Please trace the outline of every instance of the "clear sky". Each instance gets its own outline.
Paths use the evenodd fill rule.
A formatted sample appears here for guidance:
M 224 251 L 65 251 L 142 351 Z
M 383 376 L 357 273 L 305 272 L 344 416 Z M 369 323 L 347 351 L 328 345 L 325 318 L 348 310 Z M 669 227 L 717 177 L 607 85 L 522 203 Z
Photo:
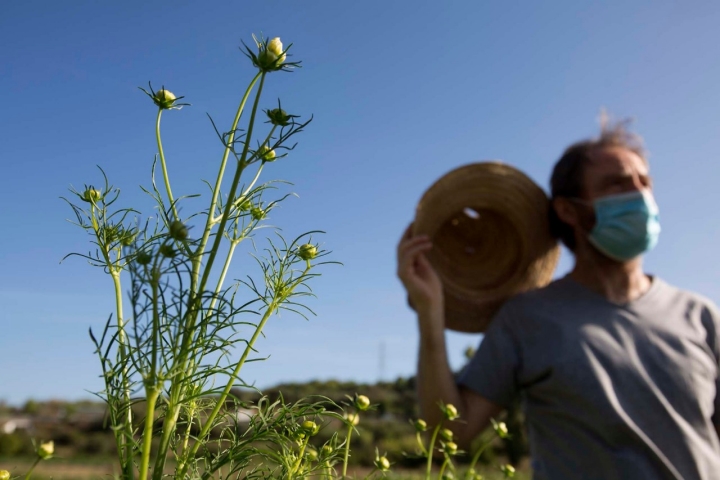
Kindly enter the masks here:
M 720 4 L 714 2 L 638 1 L 584 2 L 371 1 L 155 2 L 40 1 L 0 2 L 0 319 L 0 399 L 17 404 L 28 398 L 83 398 L 102 387 L 87 328 L 99 328 L 113 308 L 111 279 L 78 258 L 59 263 L 65 253 L 89 250 L 84 233 L 67 222 L 72 213 L 61 199 L 70 185 L 100 183 L 95 165 L 102 165 L 129 205 L 139 205 L 145 217 L 153 213 L 138 186 L 147 185 L 154 153 L 154 107 L 137 88 L 151 81 L 185 97 L 193 106 L 163 115 L 164 139 L 175 195 L 205 192 L 201 179 L 211 179 L 222 150 L 206 117 L 207 112 L 226 130 L 243 91 L 255 71 L 237 48 L 254 33 L 281 37 L 304 67 L 295 73 L 270 75 L 263 107 L 271 107 L 278 97 L 289 112 L 316 117 L 289 158 L 273 164 L 266 177 L 291 180 L 298 195 L 273 213 L 271 220 L 289 236 L 314 229 L 327 231 L 321 241 L 344 266 L 328 266 L 313 286 L 318 297 L 308 303 L 319 314 L 308 322 L 291 314 L 272 319 L 258 348 L 269 360 L 248 365 L 243 378 L 263 388 L 280 382 L 330 378 L 366 381 L 412 375 L 416 364 L 417 329 L 395 272 L 395 245 L 423 191 L 442 174 L 462 164 L 484 159 L 501 159 L 525 171 L 545 189 L 553 163 L 569 143 L 598 133 L 598 112 L 602 106 L 618 117 L 635 117 L 635 130 L 646 139 L 663 229 L 659 245 L 646 259 L 647 270 L 674 284 L 720 301 L 718 189 L 720 142 Z M 452 365 L 460 365 L 464 347 L 477 343 L 478 336 L 449 334 Z M 239 255 L 230 274 L 233 279 L 255 272 L 250 256 Z M 571 264 L 565 255 L 556 275 L 563 275 Z

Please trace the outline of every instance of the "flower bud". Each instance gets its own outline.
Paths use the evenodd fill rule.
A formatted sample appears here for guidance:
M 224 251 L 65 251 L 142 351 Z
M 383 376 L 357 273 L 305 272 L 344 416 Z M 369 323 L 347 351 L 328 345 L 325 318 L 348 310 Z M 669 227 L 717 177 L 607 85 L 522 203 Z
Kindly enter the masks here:
M 453 420 L 459 417 L 459 415 L 455 406 L 451 404 L 446 404 L 442 409 L 445 417 L 449 420 Z
M 500 438 L 504 439 L 509 437 L 509 434 L 508 429 L 505 423 L 506 422 L 501 422 L 497 423 L 493 422 L 493 426 L 496 433 Z
M 270 121 L 274 125 L 281 126 L 285 126 L 289 125 L 291 118 L 285 111 L 279 108 L 275 108 L 277 109 L 267 110 L 266 113 Z
M 381 456 L 376 458 L 375 462 L 374 462 L 377 469 L 383 472 L 385 472 L 389 470 L 391 465 L 389 461 L 385 456 Z
M 238 207 L 240 211 L 249 211 L 252 207 L 252 203 L 250 199 L 244 198 L 238 198 L 237 203 L 238 201 Z
M 327 444 L 325 444 L 321 449 L 321 455 L 324 457 L 326 457 L 332 454 L 333 452 L 333 448 L 331 445 Z
M 275 160 L 276 156 L 275 151 L 271 149 L 266 145 L 262 145 L 257 152 L 257 157 L 261 159 L 264 162 L 271 162 Z
M 178 254 L 172 246 L 167 244 L 164 244 L 160 246 L 159 250 L 158 250 L 161 255 L 167 258 L 173 258 Z
M 254 219 L 258 221 L 263 220 L 266 216 L 266 212 L 262 209 L 258 207 L 252 207 L 250 210 L 251 215 Z
M 10 480 L 11 476 L 10 477 L 10 472 L 6 470 L 0 470 L 0 480 Z
M 427 423 L 422 419 L 418 419 L 414 422 L 414 426 L 417 432 L 423 432 L 427 430 Z
M 512 465 L 507 464 L 502 466 L 501 465 L 500 469 L 504 476 L 504 478 L 513 478 L 515 475 L 516 470 L 515 469 Z
M 307 261 L 311 260 L 315 258 L 317 254 L 317 247 L 311 244 L 304 244 L 298 247 L 297 253 L 300 258 Z M 368 402 L 369 405 L 369 399 Z M 360 409 L 363 410 L 365 409 Z
M 145 251 L 139 251 L 136 255 L 135 259 L 138 264 L 143 265 L 147 265 L 151 263 L 152 259 L 152 255 L 149 253 Z
M 454 442 L 450 441 L 445 443 L 443 447 L 445 452 L 446 452 L 450 455 L 454 455 L 456 454 L 458 449 L 457 445 Z
M 452 441 L 453 437 L 453 433 L 450 429 L 444 428 L 439 431 L 441 438 L 447 441 Z
M 279 57 L 283 52 L 283 45 L 279 37 L 274 38 L 268 42 L 266 49 L 274 54 Z
M 302 430 L 303 430 L 311 436 L 316 434 L 319 430 L 320 427 L 313 421 L 309 420 L 305 420 L 301 425 Z
M 358 414 L 356 413 L 347 413 L 346 415 L 345 413 L 345 418 L 348 423 L 354 426 L 358 425 L 360 419 Z
M 368 397 L 364 395 L 357 395 L 355 401 L 355 405 L 358 410 L 363 411 L 367 411 L 370 406 L 370 401 Z M 312 258 L 316 255 L 314 254 L 313 254 L 311 258 Z M 302 255 L 301 258 L 303 258 Z
M 313 448 L 308 447 L 305 452 L 305 456 L 307 457 L 309 461 L 316 461 L 318 458 L 318 451 Z
M 85 190 L 82 195 L 83 200 L 89 203 L 97 203 L 102 197 L 102 193 L 98 190 L 91 187 Z
M 254 59 L 255 65 L 263 71 L 267 72 L 281 69 L 286 59 L 286 55 L 283 50 L 283 46 L 279 37 L 275 37 L 265 44 L 266 45 L 259 44 L 260 50 L 259 54 Z
M 450 471 L 446 471 L 448 472 L 444 472 L 442 476 L 442 480 L 453 480 L 455 479 L 454 474 Z
M 467 478 L 469 478 L 471 480 L 483 480 L 483 476 L 477 473 L 474 469 L 470 469 L 467 473 Z
M 122 245 L 128 247 L 132 245 L 137 235 L 137 232 L 131 229 L 128 229 L 123 231 L 121 235 L 120 242 L 121 240 Z
M 161 90 L 157 91 L 153 97 L 154 103 L 162 109 L 170 109 L 173 105 L 176 100 L 176 96 L 171 92 L 162 88 Z
M 175 220 L 170 224 L 169 229 L 169 233 L 170 237 L 176 240 L 181 240 L 179 241 L 185 240 L 188 236 L 188 230 L 186 226 L 179 220 Z
M 471 346 L 469 346 L 465 349 L 464 354 L 464 355 L 467 360 L 471 360 L 475 354 L 475 348 Z
M 48 459 L 53 456 L 54 450 L 54 441 L 48 441 L 50 442 L 41 443 L 37 449 L 37 453 L 41 459 Z
M 120 230 L 119 226 L 115 225 L 109 225 L 101 229 L 104 237 L 105 245 L 109 245 L 113 243 L 120 238 Z

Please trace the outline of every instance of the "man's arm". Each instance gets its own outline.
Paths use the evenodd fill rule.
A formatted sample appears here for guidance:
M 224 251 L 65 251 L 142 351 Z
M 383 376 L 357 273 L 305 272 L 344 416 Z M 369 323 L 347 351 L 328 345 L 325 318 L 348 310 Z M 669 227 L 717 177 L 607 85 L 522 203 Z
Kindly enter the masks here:
M 456 407 L 460 416 L 460 421 L 447 422 L 446 427 L 452 430 L 459 446 L 467 447 L 474 437 L 486 427 L 491 417 L 499 413 L 501 408 L 468 389 L 458 387 L 448 363 L 444 331 L 444 299 L 441 281 L 424 254 L 433 247 L 428 236 L 421 235 L 413 237 L 411 226 L 406 229 L 398 245 L 397 252 L 398 267 L 397 274 L 407 291 L 409 304 L 417 311 L 420 340 L 417 386 L 421 413 L 422 417 L 432 428 L 444 419 L 438 403 L 452 404 Z
M 504 409 L 469 389 L 458 386 L 448 362 L 444 332 L 422 327 L 440 324 L 436 319 L 419 318 L 420 331 L 420 341 L 417 383 L 417 387 L 421 416 L 431 427 L 443 421 L 443 413 L 439 407 L 439 402 L 455 405 L 460 416 L 459 421 L 446 422 L 445 427 L 453 431 L 455 442 L 462 448 L 467 449 L 474 438 L 488 426 L 491 418 L 496 416 Z M 431 315 L 443 315 L 437 311 Z

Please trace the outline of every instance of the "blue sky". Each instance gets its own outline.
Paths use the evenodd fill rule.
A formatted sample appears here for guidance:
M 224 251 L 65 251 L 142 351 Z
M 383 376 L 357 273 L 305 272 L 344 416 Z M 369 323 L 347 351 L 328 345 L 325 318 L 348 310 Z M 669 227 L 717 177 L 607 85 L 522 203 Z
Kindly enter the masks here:
M 76 2 L 3 2 L 0 6 L 0 206 L 2 233 L 0 241 L 0 399 L 17 404 L 28 398 L 84 398 L 101 386 L 87 328 L 98 328 L 114 307 L 110 278 L 77 258 L 59 263 L 65 253 L 88 250 L 85 234 L 65 221 L 72 213 L 61 199 L 68 187 L 100 182 L 96 165 L 102 166 L 128 205 L 138 206 L 146 217 L 153 211 L 138 186 L 147 185 L 155 148 L 153 131 L 155 108 L 137 88 L 151 81 L 185 97 L 193 106 L 163 116 L 163 138 L 176 194 L 205 192 L 201 179 L 211 179 L 222 151 L 205 113 L 226 130 L 253 69 L 238 47 L 255 33 L 281 37 L 304 67 L 296 73 L 270 75 L 262 107 L 268 108 L 280 97 L 288 112 L 316 117 L 289 157 L 272 165 L 266 177 L 290 180 L 298 197 L 288 200 L 270 219 L 289 237 L 315 228 L 327 231 L 321 241 L 344 266 L 328 266 L 313 286 L 318 297 L 308 303 L 319 315 L 307 321 L 290 315 L 272 319 L 258 348 L 270 360 L 249 365 L 244 378 L 263 388 L 280 382 L 331 378 L 373 381 L 414 373 L 418 331 L 395 274 L 395 245 L 423 191 L 439 176 L 457 166 L 482 159 L 500 159 L 519 167 L 546 189 L 551 167 L 568 143 L 596 134 L 598 112 L 602 106 L 618 117 L 632 116 L 648 147 L 663 229 L 659 245 L 646 259 L 647 270 L 670 282 L 720 301 L 718 190 L 720 141 L 720 60 L 714 47 L 720 43 L 720 5 L 707 2 L 635 1 L 587 2 L 366 1 Z M 478 342 L 478 336 L 449 334 L 452 365 L 461 365 L 463 348 Z M 230 274 L 234 279 L 254 271 L 250 256 L 239 255 Z M 565 255 L 556 274 L 563 275 L 571 264 Z M 381 344 L 385 350 L 383 370 L 379 369 Z

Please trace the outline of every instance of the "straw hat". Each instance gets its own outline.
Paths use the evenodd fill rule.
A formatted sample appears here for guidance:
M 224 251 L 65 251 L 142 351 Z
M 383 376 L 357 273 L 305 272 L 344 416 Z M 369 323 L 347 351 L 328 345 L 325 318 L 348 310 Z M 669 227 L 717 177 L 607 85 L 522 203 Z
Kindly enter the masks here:
M 426 255 L 442 280 L 445 293 L 445 319 L 447 328 L 464 332 L 484 332 L 495 313 L 509 297 L 521 292 L 546 285 L 550 282 L 559 257 L 560 250 L 557 241 L 551 236 L 548 223 L 549 200 L 543 190 L 527 176 L 515 168 L 499 162 L 481 162 L 463 166 L 449 172 L 433 184 L 423 195 L 417 207 L 412 233 L 429 235 L 433 243 L 433 249 Z

